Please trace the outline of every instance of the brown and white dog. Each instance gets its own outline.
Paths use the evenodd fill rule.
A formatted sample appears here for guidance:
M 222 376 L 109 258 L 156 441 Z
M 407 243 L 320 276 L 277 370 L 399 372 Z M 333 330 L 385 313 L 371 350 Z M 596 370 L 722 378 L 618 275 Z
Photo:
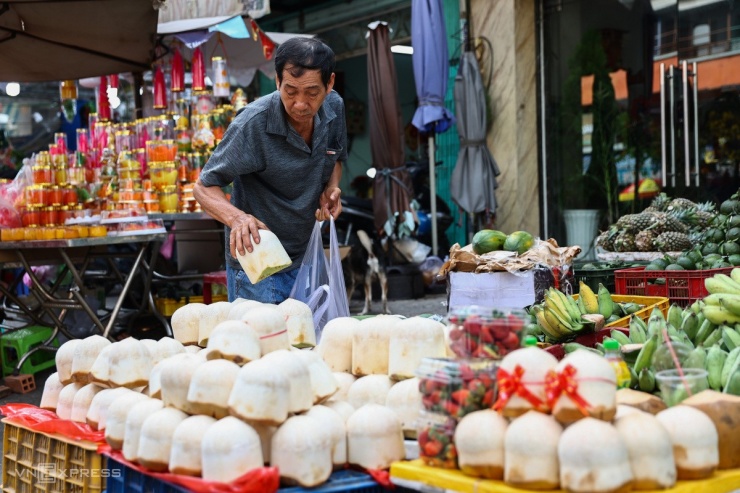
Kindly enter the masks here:
M 365 231 L 358 229 L 357 234 L 360 244 L 354 244 L 342 263 L 349 304 L 357 284 L 363 283 L 365 296 L 364 307 L 360 315 L 365 315 L 371 311 L 372 293 L 372 284 L 373 278 L 377 278 L 381 289 L 382 313 L 390 314 L 387 298 L 388 284 L 385 270 L 386 264 L 386 255 L 381 245 L 371 239 Z

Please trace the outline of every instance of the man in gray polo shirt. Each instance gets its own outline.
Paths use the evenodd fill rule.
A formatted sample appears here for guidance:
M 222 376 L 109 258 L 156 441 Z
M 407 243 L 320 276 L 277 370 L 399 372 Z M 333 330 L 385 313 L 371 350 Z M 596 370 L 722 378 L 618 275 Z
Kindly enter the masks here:
M 343 99 L 333 90 L 335 61 L 333 50 L 317 39 L 296 37 L 278 46 L 275 56 L 277 90 L 249 104 L 236 117 L 204 168 L 193 193 L 203 209 L 226 226 L 226 259 L 229 301 L 239 297 L 267 303 L 280 303 L 289 296 L 316 220 L 336 218 L 341 212 L 339 181 L 347 154 L 346 124 Z M 236 259 L 235 252 L 252 251 L 252 241 L 259 243 L 259 229 L 269 229 L 277 236 L 294 263 L 288 268 L 252 285 Z M 233 182 L 233 190 L 230 203 L 220 188 Z

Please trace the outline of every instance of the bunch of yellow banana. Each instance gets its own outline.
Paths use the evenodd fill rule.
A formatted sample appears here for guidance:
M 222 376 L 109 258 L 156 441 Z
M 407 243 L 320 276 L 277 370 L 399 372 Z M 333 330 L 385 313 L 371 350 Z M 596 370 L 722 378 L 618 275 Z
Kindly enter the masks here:
M 579 296 L 577 301 L 572 297 L 567 295 L 554 288 L 546 290 L 544 304 L 534 309 L 535 316 L 544 333 L 551 339 L 555 341 L 561 340 L 583 330 L 588 321 L 583 319 L 582 315 L 601 314 L 606 320 L 615 312 L 615 305 L 608 290 L 603 285 L 599 285 L 598 295 L 587 285 L 581 281 Z
M 600 282 L 597 295 L 590 287 L 581 280 L 579 287 L 579 298 L 578 302 L 583 308 L 583 313 L 590 314 L 601 314 L 606 320 L 613 315 L 615 309 L 615 305 L 609 292 Z

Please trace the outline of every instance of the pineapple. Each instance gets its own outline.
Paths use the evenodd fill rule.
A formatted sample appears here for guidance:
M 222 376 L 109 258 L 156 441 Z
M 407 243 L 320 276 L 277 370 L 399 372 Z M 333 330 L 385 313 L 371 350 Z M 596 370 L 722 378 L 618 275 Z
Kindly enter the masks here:
M 666 252 L 670 251 L 673 252 L 681 251 L 690 249 L 692 246 L 692 242 L 687 234 L 676 232 L 663 232 L 656 238 L 654 242 L 659 251 Z
M 637 250 L 641 252 L 649 252 L 655 250 L 654 241 L 658 235 L 653 231 L 648 229 L 640 232 L 635 236 L 635 242 Z
M 695 214 L 697 218 L 696 226 L 700 229 L 705 229 L 709 227 L 716 215 L 715 205 L 711 202 L 704 202 L 696 205 Z
M 682 220 L 685 216 L 686 211 L 682 211 L 678 212 L 674 211 L 669 213 L 664 212 L 660 213 L 654 213 L 655 218 L 655 222 L 650 229 L 652 229 L 659 233 L 668 232 L 679 232 L 684 233 L 688 232 L 688 227 Z
M 650 206 L 641 211 L 644 213 L 650 212 L 652 213 L 657 212 L 661 212 L 660 210 L 655 207 L 651 206 Z
M 616 226 L 611 226 L 608 230 L 603 232 L 597 237 L 596 241 L 596 245 L 602 248 L 607 251 L 614 251 L 614 242 L 619 230 Z
M 642 223 L 638 217 L 637 219 L 638 214 L 628 214 L 620 217 L 617 221 L 616 226 L 620 229 L 626 231 L 633 232 L 633 233 L 644 229 L 637 226 Z
M 693 201 L 683 198 L 675 198 L 669 202 L 668 207 L 672 207 L 676 209 L 695 209 L 697 205 Z
M 653 199 L 650 206 L 653 207 L 659 211 L 664 211 L 667 207 L 671 200 L 665 193 L 661 193 Z
M 622 231 L 618 233 L 614 241 L 615 251 L 620 252 L 634 252 L 636 249 L 635 241 L 635 237 L 633 233 L 626 231 Z

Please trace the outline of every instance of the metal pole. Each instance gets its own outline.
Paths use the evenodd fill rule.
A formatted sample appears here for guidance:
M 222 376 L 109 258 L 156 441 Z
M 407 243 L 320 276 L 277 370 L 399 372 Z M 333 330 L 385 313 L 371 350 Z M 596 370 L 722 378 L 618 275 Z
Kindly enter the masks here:
M 685 186 L 690 188 L 691 180 L 690 166 L 691 158 L 689 135 L 689 111 L 688 70 L 687 62 L 683 60 L 682 67 L 683 113 L 684 127 L 684 140 L 685 156 L 684 160 L 685 164 Z
M 694 151 L 695 173 L 695 185 L 698 189 L 700 185 L 700 173 L 699 150 L 699 142 L 698 138 L 699 132 L 698 96 L 698 71 L 697 62 L 693 62 L 693 103 L 694 135 Z
M 430 207 L 431 215 L 432 237 L 432 253 L 434 256 L 438 256 L 437 225 L 436 183 L 436 173 L 435 150 L 435 142 L 434 135 L 430 133 L 429 140 L 429 172 L 430 194 Z
M 668 184 L 667 167 L 667 157 L 666 128 L 665 103 L 665 76 L 666 78 L 665 63 L 660 63 L 660 92 L 661 136 L 661 157 L 662 185 L 664 189 Z

